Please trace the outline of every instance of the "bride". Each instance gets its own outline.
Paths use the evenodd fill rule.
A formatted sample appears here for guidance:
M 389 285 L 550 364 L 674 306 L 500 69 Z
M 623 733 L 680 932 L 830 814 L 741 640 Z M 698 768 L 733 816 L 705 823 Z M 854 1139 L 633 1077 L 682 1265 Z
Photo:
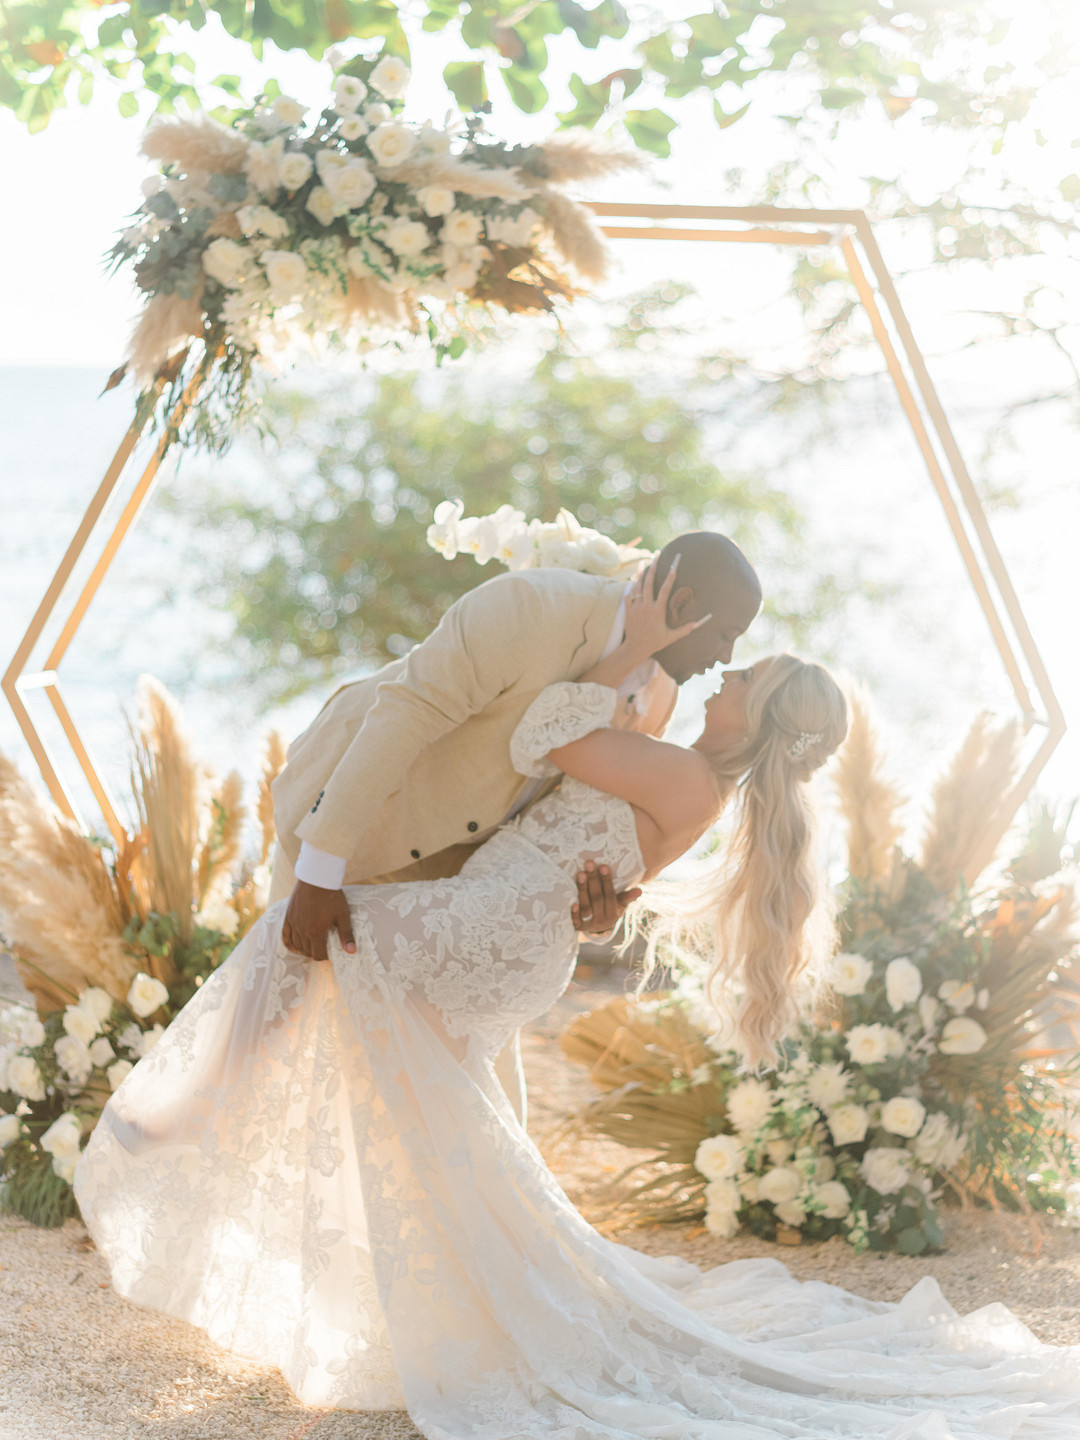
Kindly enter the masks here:
M 600 1237 L 570 1204 L 517 1120 L 493 1066 L 510 1032 L 550 1007 L 571 978 L 577 940 L 569 917 L 578 869 L 588 860 L 608 862 L 618 889 L 652 877 L 695 843 L 730 800 L 738 808 L 732 862 L 710 885 L 714 980 L 736 982 L 744 997 L 732 1023 L 749 1063 L 769 1062 L 792 1013 L 796 980 L 824 939 L 806 782 L 843 740 L 847 721 L 842 693 L 825 670 L 785 654 L 726 675 L 690 748 L 610 728 L 618 685 L 643 642 L 669 644 L 662 592 L 643 585 L 630 600 L 625 644 L 578 681 L 553 684 L 531 706 L 512 737 L 513 766 L 523 774 L 563 773 L 560 787 L 494 835 L 453 879 L 347 888 L 357 953 L 331 941 L 329 965 L 305 961 L 281 943 L 285 901 L 271 907 L 112 1096 L 75 1172 L 76 1199 L 121 1295 L 199 1325 L 222 1347 L 278 1368 L 308 1404 L 362 1410 L 404 1407 L 428 1440 L 827 1440 L 935 1440 L 1075 1436 L 1080 1394 L 1077 1353 L 1043 1346 L 1000 1305 L 958 1318 L 928 1277 L 897 1305 L 871 1302 L 821 1283 L 798 1284 L 777 1260 L 739 1261 L 704 1272 L 678 1259 L 657 1260 Z

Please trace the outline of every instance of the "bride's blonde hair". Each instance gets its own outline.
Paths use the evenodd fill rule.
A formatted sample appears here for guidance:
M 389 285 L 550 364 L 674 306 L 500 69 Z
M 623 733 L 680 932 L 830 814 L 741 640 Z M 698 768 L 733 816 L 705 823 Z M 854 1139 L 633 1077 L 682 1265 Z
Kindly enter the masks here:
M 735 831 L 727 851 L 692 878 L 651 887 L 639 904 L 653 912 L 640 991 L 656 967 L 663 948 L 710 958 L 705 991 L 721 1013 L 729 1007 L 732 990 L 741 991 L 730 1038 L 751 1067 L 776 1062 L 777 1042 L 790 1028 L 797 1013 L 797 981 L 804 971 L 832 951 L 833 922 L 816 845 L 815 809 L 808 781 L 841 744 L 847 732 L 847 704 L 839 685 L 823 666 L 780 653 L 757 665 L 746 695 L 747 734 L 734 745 L 708 756 L 725 798 L 736 793 Z

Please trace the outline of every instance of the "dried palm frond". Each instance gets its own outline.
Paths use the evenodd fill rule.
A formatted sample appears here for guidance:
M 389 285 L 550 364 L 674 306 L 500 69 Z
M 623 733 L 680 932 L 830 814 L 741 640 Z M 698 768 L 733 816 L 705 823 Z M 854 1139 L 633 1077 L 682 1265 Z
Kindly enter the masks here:
M 608 265 L 608 252 L 602 235 L 590 210 L 551 187 L 541 186 L 537 191 L 535 205 L 554 245 L 566 262 L 570 264 L 583 279 L 599 283 L 606 277 Z
M 195 859 L 200 829 L 201 793 L 201 771 L 192 758 L 178 708 L 164 687 L 154 677 L 143 675 L 139 682 L 139 716 L 137 726 L 130 727 L 134 746 L 132 786 L 142 826 L 148 834 L 147 875 L 152 909 L 162 914 L 176 914 L 180 941 L 191 940 L 195 902 Z
M 403 295 L 391 289 L 376 277 L 359 277 L 350 275 L 346 292 L 342 300 L 343 323 L 365 323 L 373 320 L 396 328 L 408 324 L 411 317 Z
M 885 776 L 885 758 L 875 726 L 869 691 L 859 684 L 849 689 L 850 728 L 832 774 L 842 815 L 847 827 L 849 874 L 856 879 L 874 882 L 882 881 L 892 870 L 894 849 L 903 831 L 897 817 L 905 799 Z
M 935 787 L 932 810 L 919 863 L 935 888 L 949 894 L 965 876 L 970 883 L 975 877 L 967 872 L 979 854 L 989 822 L 999 808 L 1016 772 L 1020 738 L 1018 723 L 1012 721 L 998 729 L 992 727 L 990 715 L 982 713 L 976 719 L 951 766 Z
M 62 1007 L 88 985 L 99 985 L 119 1000 L 125 996 L 139 965 L 126 951 L 121 936 L 125 916 L 101 851 L 21 777 L 13 763 L 0 753 L 0 923 L 23 979 L 43 1014 Z
M 190 118 L 165 118 L 155 121 L 146 132 L 140 148 L 143 155 L 163 163 L 176 163 L 184 172 L 203 171 L 208 173 L 241 174 L 249 151 L 249 142 L 238 132 L 223 125 L 204 111 Z
M 286 747 L 280 733 L 274 729 L 267 737 L 262 772 L 259 783 L 257 813 L 261 831 L 261 841 L 260 864 L 266 864 L 271 854 L 276 836 L 272 784 L 286 764 Z
M 228 879 L 239 857 L 243 826 L 247 811 L 242 802 L 243 781 L 238 772 L 232 770 L 210 798 L 210 811 L 208 832 L 199 849 L 196 865 L 196 879 L 195 901 L 200 905 L 215 887 Z
M 200 285 L 197 293 L 186 298 L 174 293 L 153 295 L 147 301 L 132 333 L 127 361 L 138 384 L 144 386 L 151 383 L 163 365 L 177 349 L 203 334 Z
M 206 230 L 207 239 L 222 237 L 233 239 L 239 239 L 242 234 L 241 228 L 236 213 L 230 210 L 223 210 L 211 221 Z
M 594 180 L 620 171 L 645 169 L 647 162 L 640 152 L 616 147 L 609 141 L 580 126 L 557 133 L 537 148 L 542 152 L 547 181 L 557 185 L 577 180 Z

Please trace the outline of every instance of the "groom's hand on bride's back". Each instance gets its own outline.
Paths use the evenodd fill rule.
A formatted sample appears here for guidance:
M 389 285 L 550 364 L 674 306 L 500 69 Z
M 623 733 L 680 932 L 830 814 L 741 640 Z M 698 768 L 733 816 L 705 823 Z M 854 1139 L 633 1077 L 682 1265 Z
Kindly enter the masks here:
M 626 908 L 642 894 L 637 886 L 624 892 L 615 892 L 610 867 L 602 864 L 598 866 L 590 859 L 577 874 L 578 901 L 572 907 L 572 920 L 579 933 L 599 938 L 604 937 L 617 926 Z
M 298 880 L 291 895 L 284 919 L 282 939 L 288 949 L 309 959 L 323 961 L 327 959 L 327 939 L 331 930 L 337 930 L 339 941 L 347 953 L 356 953 L 348 903 L 342 889 L 332 890 Z

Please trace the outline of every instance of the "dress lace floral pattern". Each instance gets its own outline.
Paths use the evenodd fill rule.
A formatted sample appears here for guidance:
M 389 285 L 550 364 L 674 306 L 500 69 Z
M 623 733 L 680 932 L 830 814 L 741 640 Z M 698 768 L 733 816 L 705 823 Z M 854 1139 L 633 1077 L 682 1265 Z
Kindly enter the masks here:
M 1073 1437 L 1080 1398 L 1080 1354 L 1042 1346 L 1000 1305 L 959 1319 L 927 1279 L 897 1305 L 869 1302 L 823 1284 L 798 1284 L 776 1260 L 741 1261 L 704 1273 L 681 1260 L 655 1260 L 601 1238 L 573 1209 L 519 1124 L 493 1073 L 494 1056 L 518 1024 L 549 1007 L 570 979 L 576 941 L 569 919 L 574 873 L 585 857 L 605 858 L 622 888 L 643 871 L 630 807 L 571 780 L 486 842 L 454 880 L 348 889 L 358 953 L 332 945 L 332 964 L 306 963 L 280 946 L 284 902 L 270 909 L 114 1094 L 76 1172 L 76 1197 L 120 1293 L 201 1326 L 222 1346 L 278 1367 L 303 1401 L 360 1410 L 405 1406 L 429 1440 L 982 1440 L 988 1437 Z M 534 763 L 568 736 L 560 714 L 540 724 L 535 712 L 515 754 Z M 590 701 L 574 726 L 606 722 Z

